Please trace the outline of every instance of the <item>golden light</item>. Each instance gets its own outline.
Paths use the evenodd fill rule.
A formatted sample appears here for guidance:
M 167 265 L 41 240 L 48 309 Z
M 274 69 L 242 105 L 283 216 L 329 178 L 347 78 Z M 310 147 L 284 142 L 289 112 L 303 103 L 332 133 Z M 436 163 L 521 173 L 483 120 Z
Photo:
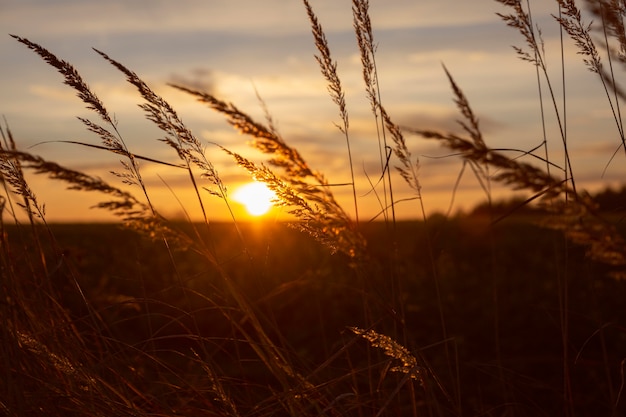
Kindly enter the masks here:
M 233 200 L 237 201 L 245 206 L 248 213 L 254 216 L 259 216 L 268 212 L 273 205 L 272 201 L 275 197 L 275 195 L 265 184 L 258 182 L 253 182 L 244 185 L 236 189 L 233 195 Z

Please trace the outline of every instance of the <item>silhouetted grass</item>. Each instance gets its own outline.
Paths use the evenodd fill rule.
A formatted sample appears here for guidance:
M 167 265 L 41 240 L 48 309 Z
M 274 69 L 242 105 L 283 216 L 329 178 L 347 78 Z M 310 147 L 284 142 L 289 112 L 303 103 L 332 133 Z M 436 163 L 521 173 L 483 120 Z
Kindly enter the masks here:
M 239 221 L 230 208 L 228 189 L 202 143 L 179 117 L 175 110 L 134 72 L 102 51 L 95 52 L 120 72 L 139 94 L 145 116 L 165 134 L 161 142 L 172 150 L 177 163 L 152 159 L 130 150 L 130 140 L 121 135 L 107 108 L 72 65 L 29 39 L 11 35 L 56 69 L 98 120 L 78 119 L 101 140 L 100 145 L 72 142 L 122 156 L 119 187 L 20 149 L 7 124 L 1 129 L 0 168 L 5 194 L 2 198 L 0 314 L 0 409 L 5 415 L 166 416 L 303 416 L 620 415 L 625 412 L 623 397 L 626 336 L 625 282 L 626 244 L 612 214 L 578 186 L 569 154 L 566 114 L 548 71 L 539 28 L 534 25 L 529 2 L 498 0 L 510 12 L 499 14 L 505 23 L 521 33 L 525 47 L 515 49 L 521 59 L 535 66 L 552 108 L 542 112 L 542 123 L 552 114 L 558 125 L 565 161 L 557 163 L 540 149 L 491 149 L 468 98 L 445 66 L 463 133 L 440 132 L 423 126 L 399 127 L 382 103 L 368 1 L 352 1 L 354 31 L 363 69 L 364 86 L 376 128 L 380 166 L 369 189 L 379 197 L 381 221 L 368 223 L 359 218 L 348 110 L 332 49 L 312 5 L 305 0 L 320 69 L 341 120 L 337 125 L 346 141 L 354 208 L 351 216 L 334 197 L 332 184 L 275 130 L 270 117 L 262 124 L 231 103 L 183 85 L 174 86 L 219 113 L 269 159 L 266 166 L 218 145 L 235 163 L 275 192 L 277 201 L 294 217 L 289 224 L 247 224 Z M 598 46 L 574 1 L 556 1 L 555 23 L 574 41 L 590 70 L 599 76 L 618 130 L 618 145 L 626 150 L 619 107 L 623 96 L 612 61 L 624 63 L 624 7 L 617 1 L 587 1 L 603 28 L 604 42 Z M 411 155 L 406 134 L 434 140 L 455 153 L 474 174 L 484 190 L 487 203 L 468 216 L 426 216 L 419 175 L 420 160 Z M 46 222 L 45 207 L 26 179 L 27 169 L 76 190 L 103 196 L 97 208 L 113 212 L 121 221 L 115 225 L 51 225 Z M 202 223 L 170 221 L 155 206 L 138 161 L 185 170 L 202 214 Z M 392 169 L 413 190 L 416 222 L 399 222 L 395 217 Z M 491 199 L 491 184 L 496 182 L 527 192 L 528 197 L 502 207 Z M 211 219 L 207 196 L 228 208 L 233 221 L 219 224 Z

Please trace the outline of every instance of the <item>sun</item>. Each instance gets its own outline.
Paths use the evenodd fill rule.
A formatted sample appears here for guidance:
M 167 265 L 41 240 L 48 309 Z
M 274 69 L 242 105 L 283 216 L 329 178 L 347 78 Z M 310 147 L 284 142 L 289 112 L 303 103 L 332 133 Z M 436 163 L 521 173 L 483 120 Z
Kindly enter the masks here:
M 260 216 L 268 212 L 273 205 L 272 201 L 275 197 L 274 192 L 267 188 L 265 184 L 258 182 L 253 182 L 244 185 L 236 189 L 233 195 L 233 200 L 243 204 L 250 215 L 256 216 Z

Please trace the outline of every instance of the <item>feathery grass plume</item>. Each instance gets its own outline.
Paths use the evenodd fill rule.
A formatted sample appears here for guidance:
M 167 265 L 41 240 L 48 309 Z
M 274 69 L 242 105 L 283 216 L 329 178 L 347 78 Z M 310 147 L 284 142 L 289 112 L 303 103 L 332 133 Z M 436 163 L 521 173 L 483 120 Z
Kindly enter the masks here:
M 93 49 L 100 55 L 119 70 L 126 75 L 128 82 L 135 86 L 147 103 L 138 106 L 145 111 L 147 119 L 155 123 L 167 136 L 161 140 L 176 150 L 180 158 L 189 164 L 193 163 L 203 171 L 203 177 L 207 179 L 221 190 L 224 186 L 213 164 L 206 158 L 202 144 L 184 124 L 176 112 L 163 98 L 158 95 L 142 80 L 132 71 L 103 52 Z
M 565 192 L 571 192 L 564 182 L 548 174 L 543 170 L 528 163 L 518 161 L 508 157 L 502 153 L 487 147 L 481 148 L 472 140 L 464 138 L 452 133 L 445 133 L 434 131 L 408 128 L 405 130 L 419 135 L 427 139 L 437 139 L 447 148 L 458 152 L 463 159 L 473 164 L 485 164 L 494 167 L 497 173 L 493 174 L 490 178 L 510 186 L 515 190 L 527 189 L 535 193 L 543 194 L 547 197 L 556 197 Z
M 142 80 L 132 71 L 106 54 L 94 48 L 95 51 L 125 75 L 129 83 L 135 86 L 146 102 L 138 106 L 146 113 L 147 119 L 155 123 L 159 129 L 166 133 L 166 138 L 159 139 L 174 149 L 180 159 L 184 161 L 205 222 L 208 226 L 208 216 L 194 175 L 191 168 L 192 164 L 200 168 L 202 178 L 207 179 L 216 189 L 203 187 L 211 194 L 224 199 L 228 192 L 212 162 L 207 158 L 202 144 L 184 124 L 175 111 L 163 98 L 158 95 Z
M 544 74 L 554 106 L 563 141 L 567 169 L 565 181 L 571 181 L 572 188 L 557 185 L 548 173 L 541 174 L 536 169 L 509 161 L 499 155 L 500 165 L 509 165 L 512 170 L 503 178 L 501 173 L 495 178 L 509 184 L 513 181 L 523 188 L 523 182 L 536 182 L 535 192 L 539 192 L 541 182 L 545 181 L 546 190 L 550 189 L 550 195 L 555 197 L 559 194 L 572 197 L 571 207 L 560 205 L 548 209 L 554 210 L 560 214 L 556 222 L 546 225 L 561 230 L 573 241 L 588 246 L 588 254 L 592 259 L 612 265 L 622 264 L 621 258 L 626 250 L 620 246 L 622 239 L 618 232 L 607 224 L 595 213 L 593 202 L 577 193 L 564 128 L 558 111 L 546 65 L 542 40 L 540 48 L 536 40 L 529 13 L 523 10 L 520 0 L 496 0 L 501 3 L 514 9 L 514 13 L 509 15 L 498 14 L 508 25 L 519 30 L 532 50 L 534 55 L 514 47 L 520 56 L 540 67 Z M 622 141 L 622 146 L 626 152 L 626 143 L 621 116 L 618 96 L 624 97 L 622 90 L 615 82 L 612 65 L 608 73 L 602 64 L 600 55 L 591 36 L 592 24 L 584 24 L 580 11 L 573 0 L 557 0 L 560 12 L 559 16 L 553 16 L 578 47 L 578 53 L 584 56 L 583 61 L 592 72 L 599 75 Z M 602 17 L 603 25 L 618 41 L 621 46 L 625 38 L 622 20 L 625 7 L 611 0 L 611 3 L 590 1 L 592 12 Z M 571 222 L 577 216 L 586 222 Z M 610 59 L 611 52 L 607 41 L 607 51 Z M 612 100 L 610 90 L 617 96 Z M 515 180 L 517 175 L 522 181 Z
M 166 220 L 151 207 L 141 202 L 130 193 L 110 185 L 101 179 L 70 169 L 27 152 L 17 150 L 11 132 L 8 130 L 9 149 L 5 149 L 0 142 L 0 172 L 3 178 L 13 189 L 13 193 L 25 199 L 24 203 L 17 202 L 18 205 L 28 210 L 33 216 L 44 219 L 45 207 L 39 205 L 33 192 L 24 177 L 23 169 L 32 169 L 37 175 L 47 175 L 50 179 L 64 182 L 68 184 L 67 189 L 77 191 L 93 191 L 111 196 L 113 200 L 100 202 L 93 207 L 108 210 L 118 217 L 128 226 L 149 236 L 153 239 L 157 237 L 158 231 L 183 247 L 187 247 L 190 243 L 183 234 L 174 231 L 166 225 Z M 5 138 L 4 130 L 0 132 Z
M 198 101 L 207 105 L 212 109 L 226 116 L 227 122 L 241 133 L 253 137 L 251 145 L 266 154 L 275 155 L 269 161 L 271 165 L 284 169 L 286 178 L 293 178 L 299 180 L 311 178 L 318 184 L 323 184 L 324 180 L 321 174 L 312 170 L 296 149 L 288 146 L 275 130 L 255 121 L 248 115 L 237 108 L 234 104 L 225 102 L 208 93 L 198 91 L 181 85 L 169 84 L 173 87 L 196 97 Z
M 383 181 L 385 178 L 385 170 L 388 174 L 386 153 L 387 145 L 385 131 L 379 124 L 380 100 L 380 93 L 376 63 L 374 39 L 369 13 L 369 1 L 365 0 L 352 0 L 353 25 L 361 58 L 362 75 L 365 85 L 366 93 L 371 109 L 376 121 L 377 136 L 378 140 L 381 169 L 383 176 Z
M 379 153 L 379 159 L 381 175 L 378 182 L 382 181 L 383 195 L 383 208 L 382 213 L 386 222 L 388 219 L 388 195 L 391 200 L 391 214 L 392 220 L 395 225 L 395 208 L 389 161 L 391 154 L 387 141 L 384 118 L 380 100 L 380 88 L 378 80 L 373 32 L 369 15 L 369 0 L 352 0 L 353 25 L 361 58 L 362 74 L 366 89 L 366 93 L 375 122 Z M 373 190 L 376 185 L 372 184 Z
M 248 115 L 231 103 L 227 103 L 209 94 L 178 85 L 171 86 L 192 95 L 200 102 L 206 104 L 212 109 L 226 116 L 228 122 L 241 133 L 253 137 L 251 145 L 262 152 L 273 156 L 269 161 L 270 165 L 282 169 L 285 173 L 280 178 L 308 196 L 323 200 L 335 200 L 329 190 L 323 186 L 327 184 L 324 176 L 320 173 L 312 170 L 297 150 L 291 147 L 279 136 L 275 130 L 255 121 Z M 308 184 L 309 179 L 314 184 Z
M 390 134 L 395 145 L 393 151 L 402 165 L 395 167 L 403 179 L 416 193 L 421 200 L 421 187 L 418 174 L 419 168 L 419 161 L 418 157 L 413 163 L 411 154 L 407 147 L 400 127 L 394 123 L 381 102 L 375 54 L 376 50 L 371 22 L 369 14 L 369 0 L 353 0 L 352 10 L 353 16 L 353 24 L 361 57 L 362 72 L 366 90 L 366 94 L 370 103 L 371 109 L 376 121 L 377 135 L 379 143 L 379 151 L 383 181 L 387 177 L 388 184 L 384 184 L 385 199 L 388 190 L 392 201 L 391 205 L 393 218 L 395 221 L 395 213 L 390 174 L 388 167 L 387 144 L 386 131 Z M 383 126 L 379 126 L 379 116 Z
M 483 138 L 478 119 L 475 115 L 464 92 L 458 86 L 448 69 L 443 64 L 443 68 L 450 84 L 454 95 L 454 101 L 463 118 L 456 121 L 469 136 L 478 151 L 486 151 L 487 148 Z M 476 176 L 476 177 L 486 194 L 488 199 L 491 199 L 490 184 L 489 165 L 470 160 L 465 161 L 469 161 L 470 165 Z
M 610 89 L 616 90 L 617 84 L 613 75 L 612 66 L 610 68 L 610 73 L 607 73 L 601 61 L 599 53 L 591 36 L 592 23 L 585 25 L 582 19 L 580 11 L 576 5 L 574 0 L 556 0 L 562 10 L 562 15 L 554 17 L 575 43 L 578 48 L 578 53 L 584 57 L 583 61 L 590 71 L 597 74 L 600 78 L 612 111 L 620 136 L 625 153 L 626 151 L 626 137 L 624 134 L 619 107 L 619 102 L 616 97 L 613 101 L 610 95 Z M 606 46 L 610 61 L 610 46 L 607 44 Z M 606 28 L 607 24 L 605 22 L 602 27 Z M 600 15 L 604 18 L 604 14 Z
M 349 219 L 338 206 L 332 213 L 324 209 L 329 206 L 323 205 L 321 210 L 317 204 L 310 205 L 307 199 L 301 197 L 293 187 L 277 176 L 269 169 L 263 165 L 259 166 L 246 158 L 223 147 L 219 147 L 225 152 L 234 158 L 238 165 L 247 170 L 252 176 L 254 180 L 264 183 L 276 196 L 274 202 L 277 206 L 288 207 L 288 212 L 301 221 L 297 223 L 290 223 L 290 226 L 307 233 L 330 249 L 331 253 L 341 252 L 352 258 L 361 258 L 365 252 L 365 239 L 355 230 L 345 226 L 349 223 Z M 338 212 L 345 215 L 337 218 L 333 215 Z
M 361 56 L 362 75 L 365 82 L 367 96 L 370 103 L 372 112 L 377 116 L 379 104 L 379 98 L 377 69 L 375 63 L 375 47 L 374 43 L 373 32 L 369 15 L 369 1 L 365 0 L 353 0 L 352 10 L 353 16 L 353 26 L 357 40 Z
M 576 44 L 579 50 L 578 53 L 586 57 L 582 60 L 592 72 L 599 74 L 602 72 L 602 65 L 599 54 L 590 34 L 592 23 L 585 25 L 582 19 L 580 11 L 576 5 L 574 0 L 556 0 L 562 11 L 562 17 L 555 16 L 555 18 Z
M 416 157 L 415 162 L 411 159 L 412 157 L 411 153 L 408 149 L 401 128 L 391 120 L 391 118 L 383 106 L 380 106 L 380 110 L 385 127 L 390 134 L 395 145 L 393 151 L 401 163 L 401 166 L 395 166 L 401 176 L 410 187 L 415 191 L 417 196 L 421 201 L 421 187 L 419 179 L 419 158 Z
M 87 378 L 83 383 L 83 389 L 88 389 L 88 385 L 95 384 L 95 379 L 82 375 L 79 371 L 80 366 L 78 364 L 74 364 L 67 358 L 54 353 L 45 345 L 31 336 L 18 330 L 16 332 L 19 345 L 30 352 L 37 356 L 41 356 L 40 361 L 45 363 L 49 363 L 53 368 L 69 377 L 77 377 L 78 379 Z
M 82 78 L 76 69 L 68 62 L 60 59 L 43 47 L 25 38 L 20 37 L 16 35 L 10 35 L 19 42 L 25 45 L 43 58 L 45 62 L 54 67 L 64 78 L 64 84 L 73 88 L 76 92 L 78 97 L 86 104 L 88 109 L 92 110 L 98 114 L 104 121 L 115 129 L 117 124 L 111 117 L 101 100 L 91 90 L 88 85 Z M 105 146 L 118 151 L 125 151 L 125 146 L 119 135 L 117 137 L 109 131 L 101 126 L 87 119 L 78 118 L 88 129 L 101 137 Z
M 458 152 L 463 159 L 474 165 L 486 165 L 494 168 L 495 173 L 488 178 L 510 186 L 515 190 L 529 190 L 537 197 L 549 200 L 567 196 L 567 204 L 546 208 L 560 215 L 545 225 L 547 227 L 560 230 L 574 242 L 589 247 L 588 253 L 591 259 L 614 266 L 626 267 L 626 246 L 623 239 L 617 230 L 603 221 L 594 209 L 593 202 L 588 199 L 584 199 L 571 188 L 567 186 L 567 180 L 560 180 L 534 165 L 516 160 L 486 146 L 481 134 L 472 139 L 464 138 L 455 134 L 407 128 L 407 131 L 417 134 L 427 139 L 436 139 L 449 149 Z M 469 107 L 461 112 L 470 118 L 473 113 L 467 101 L 457 98 L 457 104 Z M 474 129 L 471 123 L 467 130 L 471 136 Z M 479 129 L 476 121 L 475 129 Z
M 99 136 L 106 149 L 115 153 L 124 155 L 129 162 L 121 161 L 125 172 L 111 172 L 121 178 L 125 184 L 140 186 L 149 204 L 152 209 L 151 201 L 141 175 L 138 164 L 133 155 L 128 149 L 118 130 L 116 121 L 112 118 L 102 102 L 91 90 L 75 68 L 68 62 L 60 59 L 43 47 L 27 39 L 14 35 L 10 35 L 36 53 L 63 75 L 65 84 L 71 87 L 76 91 L 79 98 L 86 104 L 87 108 L 97 113 L 113 130 L 115 134 L 102 126 L 87 119 L 79 117 L 78 119 L 91 131 Z
M 523 49 L 517 46 L 513 46 L 513 48 L 521 59 L 538 66 L 545 67 L 543 41 L 539 32 L 538 37 L 535 33 L 535 28 L 533 27 L 532 20 L 528 12 L 523 8 L 521 0 L 495 0 L 498 2 L 513 9 L 513 13 L 510 14 L 496 13 L 508 26 L 518 30 L 521 34 L 530 50 L 530 52 Z
M 469 103 L 469 101 L 463 92 L 459 87 L 448 70 L 444 65 L 443 67 L 454 94 L 454 101 L 465 120 L 457 120 L 457 122 L 470 136 L 478 149 L 486 149 L 486 147 L 479 124 L 479 120 L 475 115 Z
M 315 45 L 319 51 L 319 55 L 314 56 L 319 65 L 322 74 L 328 83 L 327 88 L 332 100 L 338 107 L 342 125 L 335 124 L 343 134 L 346 142 L 350 172 L 356 223 L 358 224 L 359 220 L 359 214 L 352 154 L 349 135 L 349 119 L 345 100 L 345 96 L 337 70 L 337 62 L 332 59 L 329 45 L 322 27 L 310 4 L 307 0 L 303 0 L 310 22 Z
M 624 25 L 623 17 L 626 16 L 626 6 L 621 0 L 605 0 L 600 2 L 596 0 L 586 0 L 587 9 L 594 15 L 600 17 L 603 27 L 603 31 L 605 28 L 607 34 L 617 41 L 618 50 L 611 49 L 619 61 L 626 64 L 626 29 Z M 609 48 L 608 44 L 604 46 Z
M 25 38 L 15 35 L 10 35 L 18 41 L 37 53 L 41 57 L 50 65 L 57 69 L 59 73 L 63 75 L 65 79 L 64 83 L 76 90 L 78 97 L 86 104 L 88 109 L 94 110 L 107 123 L 114 125 L 114 123 L 103 104 L 84 81 L 76 69 L 69 63 L 63 60 L 59 59 L 53 54 L 41 46 Z
M 206 158 L 203 147 L 190 130 L 187 129 L 174 110 L 168 103 L 155 93 L 133 72 L 101 51 L 94 49 L 101 56 L 119 70 L 126 75 L 127 81 L 136 87 L 146 102 L 139 106 L 147 113 L 147 118 L 153 122 L 168 135 L 163 141 L 176 150 L 180 158 L 184 160 L 197 194 L 198 190 L 191 169 L 191 163 L 201 169 L 203 178 L 208 179 L 218 190 L 207 190 L 212 194 L 224 199 L 228 205 L 227 191 L 212 163 Z M 237 304 L 252 322 L 257 335 L 261 340 L 262 348 L 254 348 L 273 374 L 281 380 L 282 384 L 286 387 L 285 376 L 295 377 L 302 383 L 302 378 L 293 371 L 286 360 L 266 334 L 255 313 L 251 307 L 231 281 L 226 272 L 220 269 L 220 275 L 229 288 L 230 294 L 237 300 Z M 155 216 L 146 217 L 141 210 L 124 209 L 124 205 L 119 205 L 112 203 L 101 207 L 121 209 L 126 216 L 126 220 L 140 231 L 156 236 L 160 230 L 156 228 L 160 224 L 154 211 Z M 219 267 L 214 255 L 198 248 L 214 266 Z M 259 341 L 246 334 L 247 339 L 251 345 L 257 345 Z
M 312 8 L 307 0 L 303 0 L 310 21 L 315 44 L 320 54 L 314 56 L 319 65 L 322 74 L 328 83 L 327 87 L 333 102 L 339 107 L 340 116 L 344 125 L 338 127 L 345 133 L 349 125 L 349 122 L 344 93 L 337 71 L 337 62 L 332 59 L 329 45 L 322 27 Z
M 264 174 L 258 176 L 259 181 L 265 182 L 264 178 L 268 178 L 268 187 L 276 187 L 279 191 L 284 190 L 285 204 L 299 208 L 299 203 L 293 204 L 295 200 L 289 200 L 295 196 L 306 201 L 307 205 L 312 204 L 316 206 L 315 211 L 320 219 L 325 216 L 325 222 L 308 222 L 308 210 L 301 207 L 291 213 L 297 216 L 302 215 L 305 223 L 312 228 L 305 227 L 305 231 L 322 239 L 329 234 L 337 236 L 351 236 L 347 241 L 332 239 L 336 242 L 347 245 L 335 249 L 357 256 L 361 251 L 354 251 L 354 245 L 362 247 L 364 239 L 355 228 L 350 218 L 337 201 L 331 191 L 327 180 L 322 174 L 311 169 L 308 164 L 296 149 L 291 147 L 278 135 L 276 131 L 254 120 L 231 103 L 224 102 L 205 92 L 200 92 L 180 85 L 171 85 L 175 88 L 193 95 L 202 103 L 206 104 L 214 110 L 226 116 L 229 123 L 243 134 L 250 135 L 253 139 L 251 145 L 262 152 L 273 156 L 269 161 L 270 165 L 284 170 L 284 174 L 278 175 L 271 173 L 271 176 L 288 185 L 289 191 L 283 186 L 277 186 L 267 175 L 271 172 L 264 168 Z M 255 165 L 243 158 L 237 162 L 254 174 L 256 167 L 252 168 L 249 164 Z M 225 151 L 235 158 L 235 154 L 221 147 Z M 293 224 L 298 228 L 304 224 Z M 316 231 L 317 225 L 322 228 Z
M 520 1 L 512 2 L 514 13 L 510 15 L 506 15 L 497 13 L 510 27 L 517 28 L 522 34 L 533 55 L 522 52 L 520 48 L 513 47 L 522 59 L 532 56 L 530 62 L 534 64 L 537 82 L 538 102 L 541 118 L 542 136 L 543 140 L 540 147 L 543 147 L 545 157 L 546 173 L 551 174 L 547 131 L 546 124 L 546 116 L 543 97 L 544 93 L 541 78 L 541 73 L 545 76 L 551 99 L 555 109 L 560 128 L 560 118 L 552 88 L 550 79 L 547 73 L 544 60 L 545 52 L 541 29 L 537 24 L 536 29 L 536 35 L 531 15 L 530 2 L 527 0 L 528 13 L 523 9 Z M 563 94 L 562 110 L 565 114 L 566 105 L 565 94 Z M 562 33 L 561 34 L 561 58 L 564 58 L 563 52 Z M 562 82 L 563 91 L 565 91 L 565 79 L 563 75 Z M 560 135 L 565 136 L 563 127 Z M 563 74 L 565 69 L 563 65 L 561 69 Z M 565 152 L 567 156 L 567 148 L 565 145 Z M 540 45 L 536 42 L 538 38 Z M 500 2 L 506 5 L 508 3 Z
M 44 220 L 45 216 L 45 206 L 38 203 L 36 196 L 30 187 L 24 176 L 23 168 L 19 158 L 16 158 L 14 154 L 16 147 L 11 131 L 7 126 L 5 135 L 5 129 L 0 129 L 0 133 L 2 137 L 2 142 L 0 142 L 0 175 L 1 180 L 8 185 L 13 193 L 22 199 L 15 203 L 25 210 L 32 223 L 35 218 Z
M 66 307 L 56 294 L 47 292 L 34 282 L 35 277 L 19 274 L 8 277 L 6 302 L 2 306 L 2 333 L 0 352 L 3 362 L 12 364 L 3 374 L 4 380 L 0 384 L 3 394 L 2 405 L 7 416 L 26 415 L 67 415 L 120 416 L 137 415 L 139 409 L 148 405 L 147 398 L 122 375 L 124 371 L 120 369 L 119 352 L 120 344 L 108 337 L 102 329 L 88 329 L 80 325 L 69 316 Z M 97 343 L 97 347 L 89 346 L 88 339 Z
M 382 349 L 385 355 L 399 361 L 400 365 L 392 368 L 391 371 L 407 374 L 413 379 L 419 380 L 422 385 L 424 384 L 422 372 L 422 367 L 418 365 L 416 357 L 405 347 L 387 335 L 383 335 L 372 329 L 367 330 L 356 327 L 348 327 L 351 331 L 369 342 L 371 346 Z
M 623 65 L 626 65 L 626 28 L 623 20 L 626 16 L 626 6 L 621 0 L 607 0 L 599 2 L 596 0 L 586 0 L 587 8 L 591 14 L 598 17 L 601 22 L 601 28 L 604 44 L 600 45 L 607 53 L 609 69 L 602 72 L 603 77 L 613 90 L 624 99 L 624 92 L 616 83 L 612 61 L 614 57 Z M 611 43 L 612 38 L 618 44 L 615 46 Z M 592 29 L 591 24 L 588 29 Z
M 524 10 L 521 0 L 495 0 L 500 3 L 513 9 L 511 14 L 496 13 L 508 26 L 518 30 L 522 35 L 530 51 L 523 50 L 523 49 L 514 45 L 513 48 L 521 59 L 529 62 L 539 68 L 545 80 L 558 126 L 565 156 L 565 179 L 570 182 L 575 196 L 577 195 L 576 190 L 576 185 L 570 156 L 565 123 L 565 107 L 562 112 L 559 110 L 551 79 L 548 72 L 544 46 L 540 28 L 536 27 L 537 35 L 535 34 L 535 30 L 529 11 Z M 547 138 L 545 144 L 547 150 Z
M 626 135 L 624 129 L 619 98 L 626 99 L 626 94 L 617 81 L 615 76 L 613 64 L 613 55 L 622 65 L 626 65 L 626 29 L 624 25 L 624 19 L 626 16 L 626 4 L 617 0 L 602 1 L 598 2 L 586 0 L 589 9 L 592 14 L 597 16 L 601 19 L 602 25 L 601 29 L 604 39 L 604 46 L 608 63 L 608 69 L 600 65 L 597 72 L 601 79 L 620 137 L 622 143 L 621 146 L 626 154 Z M 616 39 L 618 49 L 612 46 L 609 37 Z M 559 22 L 563 26 L 568 23 L 562 18 Z M 568 24 L 571 26 L 580 22 L 575 21 Z M 568 20 L 575 20 L 571 16 L 567 16 Z M 589 40 L 593 45 L 593 41 L 588 33 Z M 575 14 L 576 18 L 580 19 L 580 14 Z M 591 30 L 591 25 L 589 25 L 589 30 Z
M 38 231 L 35 227 L 36 220 L 45 223 L 45 205 L 40 205 L 35 194 L 30 187 L 25 177 L 21 161 L 17 158 L 4 154 L 0 156 L 0 178 L 7 193 L 7 198 L 11 202 L 9 190 L 20 200 L 15 202 L 17 206 L 23 209 L 27 214 L 38 251 L 40 261 L 44 271 L 47 271 L 47 261 L 42 249 L 42 242 Z M 0 125 L 0 152 L 14 152 L 16 145 L 12 133 L 7 125 L 5 129 Z M 0 221 L 4 213 L 3 210 L 0 214 Z M 15 212 L 11 213 L 15 216 Z

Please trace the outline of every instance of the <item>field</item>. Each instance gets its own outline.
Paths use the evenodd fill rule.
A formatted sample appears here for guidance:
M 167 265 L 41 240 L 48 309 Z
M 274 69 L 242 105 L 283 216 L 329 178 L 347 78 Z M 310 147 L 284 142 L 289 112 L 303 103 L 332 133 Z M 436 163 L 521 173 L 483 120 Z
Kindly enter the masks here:
M 351 148 L 352 139 L 345 95 L 322 27 L 309 2 L 305 1 L 320 69 L 338 113 L 336 126 L 346 142 L 346 166 L 350 171 L 353 202 L 347 211 L 332 194 L 336 188 L 278 133 L 269 114 L 260 123 L 231 103 L 184 85 L 172 85 L 221 115 L 268 159 L 262 165 L 218 144 L 212 144 L 274 193 L 274 204 L 292 216 L 290 222 L 240 221 L 231 210 L 231 195 L 202 143 L 182 121 L 174 109 L 133 71 L 100 50 L 97 55 L 120 72 L 142 99 L 141 109 L 163 134 L 160 145 L 172 150 L 172 160 L 155 160 L 131 150 L 114 117 L 73 66 L 42 46 L 17 35 L 12 37 L 57 70 L 95 117 L 78 119 L 101 142 L 72 144 L 115 154 L 122 162 L 113 182 L 63 166 L 22 149 L 7 120 L 1 128 L 0 169 L 4 192 L 0 199 L 0 412 L 8 416 L 512 416 L 618 416 L 626 414 L 624 395 L 626 359 L 626 244 L 624 238 L 625 188 L 590 194 L 578 187 L 568 150 L 566 111 L 551 86 L 558 81 L 547 70 L 540 30 L 532 23 L 528 2 L 500 1 L 511 13 L 501 15 L 504 22 L 521 33 L 525 47 L 515 49 L 524 63 L 534 65 L 560 133 L 532 149 L 490 149 L 469 101 L 449 71 L 444 67 L 460 117 L 460 133 L 398 126 L 383 104 L 379 90 L 373 34 L 366 1 L 353 0 L 354 28 L 380 149 L 380 172 L 370 191 L 380 197 L 380 217 L 370 222 L 360 219 Z M 411 153 L 404 134 L 436 141 L 458 158 L 483 188 L 486 202 L 468 213 L 425 215 L 418 158 Z M 626 151 L 620 109 L 623 94 L 612 66 L 605 66 L 574 1 L 558 1 L 560 15 L 554 20 L 574 42 L 589 69 L 599 77 L 618 131 L 616 158 Z M 64 183 L 79 196 L 90 192 L 103 198 L 96 206 L 120 219 L 115 224 L 51 224 L 26 172 Z M 144 176 L 146 165 L 184 170 L 203 220 L 174 221 L 162 215 Z M 625 9 L 616 2 L 589 1 L 590 13 L 601 18 L 605 30 L 603 54 L 626 62 Z M 397 179 L 413 192 L 416 221 L 400 221 L 395 215 Z M 497 201 L 490 192 L 497 182 L 525 195 L 508 201 Z M 211 220 L 209 201 L 224 204 L 232 215 L 231 223 Z M 557 163 L 547 155 L 548 141 L 560 143 L 564 160 Z
M 568 245 L 561 235 L 533 225 L 528 217 L 515 216 L 493 227 L 481 217 L 441 218 L 428 222 L 440 289 L 434 287 L 423 222 L 398 223 L 398 253 L 391 258 L 383 222 L 365 227 L 371 255 L 368 271 L 354 272 L 343 255 L 329 255 L 325 248 L 282 224 L 240 224 L 246 247 L 242 247 L 233 225 L 217 224 L 210 230 L 221 237 L 216 250 L 224 260 L 223 267 L 293 366 L 313 387 L 293 386 L 298 395 L 327 396 L 334 412 L 369 415 L 384 406 L 383 415 L 408 415 L 415 406 L 419 414 L 449 415 L 487 411 L 489 415 L 558 415 L 563 408 L 564 388 L 571 389 L 572 407 L 583 415 L 610 415 L 622 387 L 623 352 L 626 347 L 626 282 L 609 278 L 607 268 L 585 260 L 584 248 Z M 72 356 L 72 373 L 63 375 L 63 369 L 31 369 L 38 365 L 64 368 L 62 364 L 48 363 L 41 348 L 19 342 L 31 363 L 14 362 L 6 372 L 3 393 L 19 389 L 24 412 L 71 410 L 74 393 L 63 393 L 67 379 L 91 378 L 125 393 L 128 405 L 156 407 L 156 415 L 178 411 L 190 415 L 217 415 L 224 412 L 215 392 L 218 386 L 211 378 L 219 378 L 229 401 L 235 401 L 240 415 L 274 415 L 285 391 L 239 332 L 254 330 L 245 323 L 245 315 L 235 310 L 228 290 L 203 257 L 188 251 L 170 252 L 162 243 L 152 242 L 116 225 L 52 225 L 50 229 L 63 256 L 48 272 L 61 302 L 80 344 L 61 354 Z M 400 363 L 348 330 L 354 326 L 396 336 L 415 358 L 420 383 L 409 384 L 404 374 L 391 372 Z M 31 229 L 7 228 L 13 264 L 27 266 L 36 262 Z M 39 338 L 53 348 L 58 342 L 51 339 L 60 329 L 46 333 L 46 328 L 37 330 Z M 15 397 L 4 401 L 9 410 L 19 405 Z M 102 405 L 95 401 L 85 414 L 95 413 Z M 90 365 L 81 365 L 84 355 L 89 357 Z M 206 361 L 217 376 L 207 373 Z M 76 283 L 67 281 L 70 276 L 79 277 Z M 13 271 L 27 277 L 26 271 Z

